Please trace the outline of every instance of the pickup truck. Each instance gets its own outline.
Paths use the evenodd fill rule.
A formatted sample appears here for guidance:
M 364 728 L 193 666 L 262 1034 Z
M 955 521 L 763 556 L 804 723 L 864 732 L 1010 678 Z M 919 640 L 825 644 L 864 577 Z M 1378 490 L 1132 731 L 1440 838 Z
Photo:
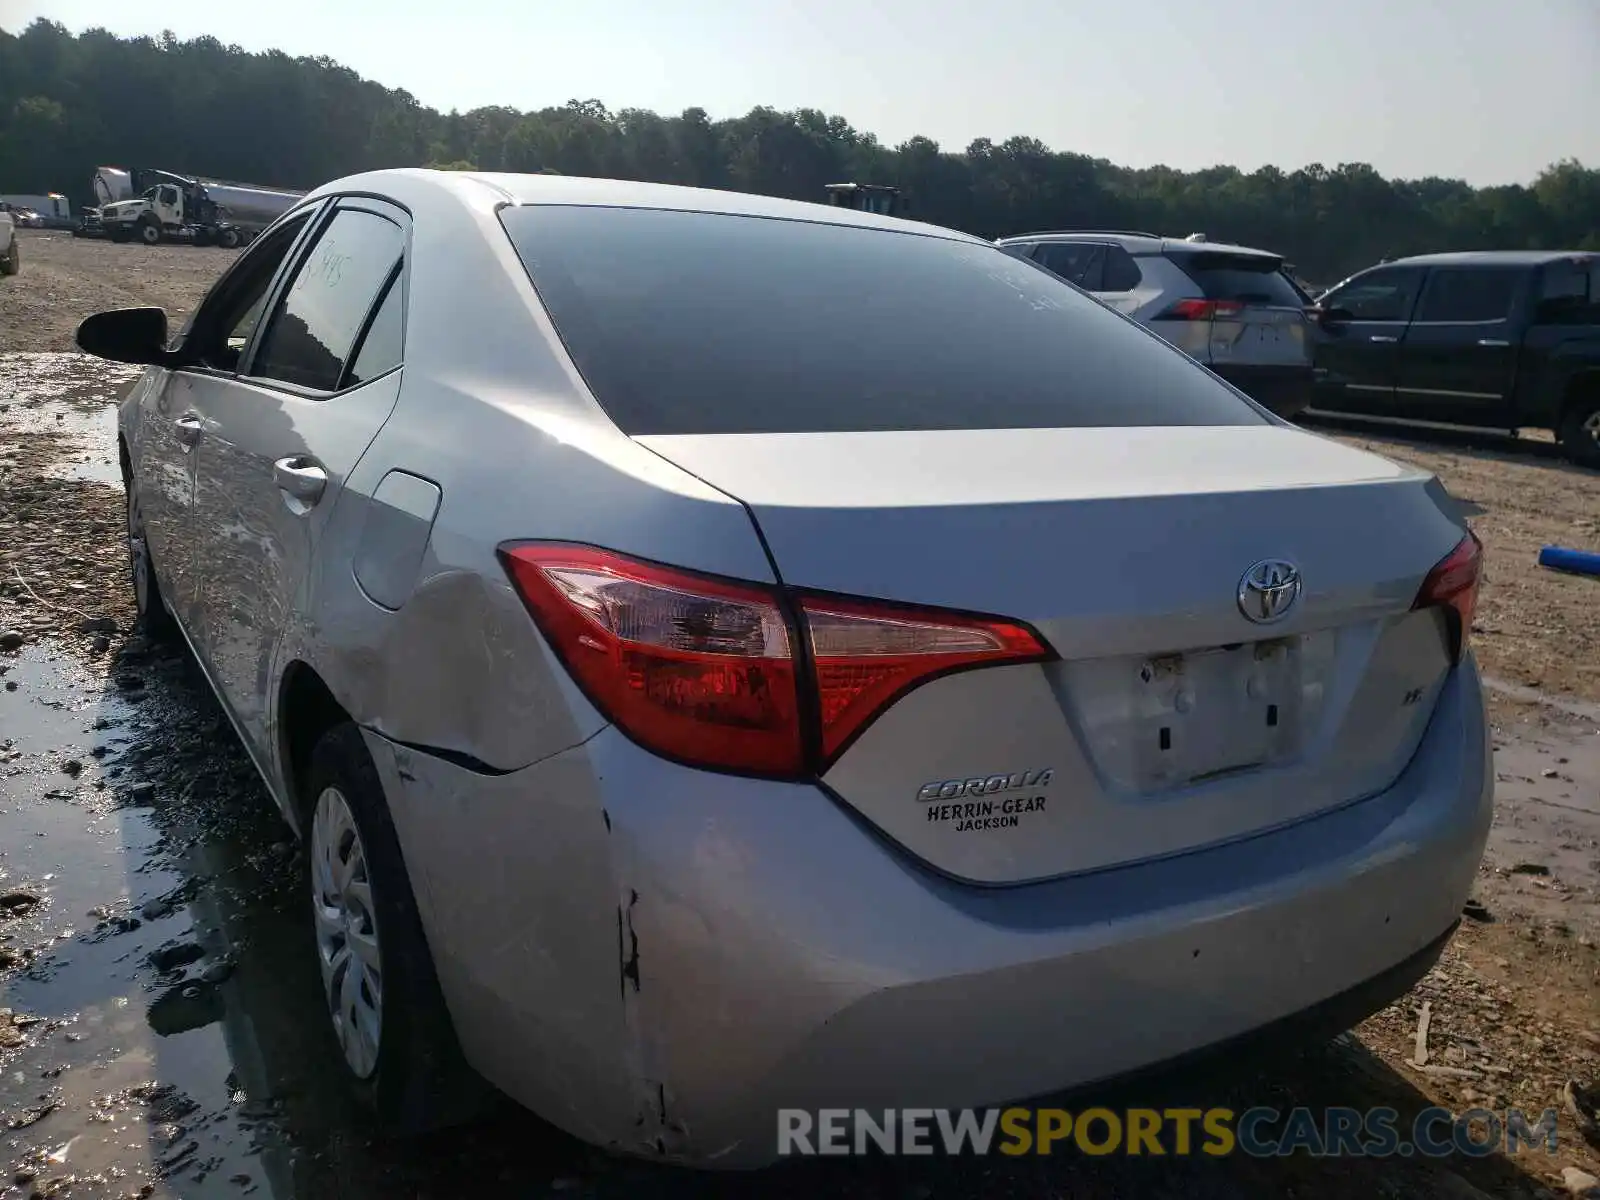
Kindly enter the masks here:
M 9 205 L 0 201 L 0 275 L 16 275 L 20 269 L 20 254 L 16 232 L 16 223 Z
M 1346 279 L 1319 297 L 1313 364 L 1312 414 L 1326 412 L 1519 432 L 1523 428 L 1552 429 L 1571 461 L 1600 469 L 1600 252 L 1484 251 L 1428 255 L 1387 261 Z

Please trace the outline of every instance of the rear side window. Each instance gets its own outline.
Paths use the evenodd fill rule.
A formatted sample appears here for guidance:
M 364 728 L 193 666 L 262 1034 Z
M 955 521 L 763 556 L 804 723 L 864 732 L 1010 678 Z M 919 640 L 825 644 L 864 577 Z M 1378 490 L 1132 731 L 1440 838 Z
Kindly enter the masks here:
M 1142 281 L 1142 272 L 1135 258 L 1122 247 L 1114 244 L 1108 246 L 1102 269 L 1101 290 L 1109 292 L 1125 292 L 1138 287 Z
M 1404 322 L 1409 320 L 1422 277 L 1421 269 L 1413 267 L 1393 267 L 1371 271 L 1328 293 L 1321 301 L 1322 308 L 1344 310 L 1354 320 Z
M 1423 293 L 1415 320 L 1421 322 L 1462 322 L 1471 323 L 1499 321 L 1508 318 L 1522 273 L 1514 270 L 1473 268 L 1437 268 L 1432 271 Z
M 403 254 L 404 233 L 393 221 L 366 211 L 347 208 L 336 213 L 299 265 L 294 280 L 282 294 L 249 373 L 318 391 L 336 391 L 347 361 L 381 292 L 394 274 Z
M 988 244 L 849 226 L 693 212 L 573 206 L 525 206 L 505 209 L 501 218 L 559 334 L 598 400 L 621 430 L 634 435 L 1177 425 L 1251 425 L 1267 420 L 1179 351 L 1047 273 Z
M 402 361 L 403 337 L 403 282 L 399 268 L 392 273 L 381 302 L 367 329 L 362 335 L 344 382 L 345 386 L 353 387 L 374 379 L 400 365 Z
M 1304 306 L 1304 300 L 1282 271 L 1282 260 L 1272 256 L 1180 251 L 1167 253 L 1167 257 L 1182 269 L 1201 289 L 1206 299 L 1237 302 L 1242 304 L 1300 308 Z
M 1085 282 L 1086 273 L 1104 249 L 1096 243 L 1080 242 L 1041 243 L 1033 251 L 1033 258 L 1054 273 L 1079 286 L 1088 286 Z
M 1541 272 L 1537 318 L 1541 323 L 1562 324 L 1600 324 L 1600 258 L 1592 260 L 1569 260 L 1550 263 Z

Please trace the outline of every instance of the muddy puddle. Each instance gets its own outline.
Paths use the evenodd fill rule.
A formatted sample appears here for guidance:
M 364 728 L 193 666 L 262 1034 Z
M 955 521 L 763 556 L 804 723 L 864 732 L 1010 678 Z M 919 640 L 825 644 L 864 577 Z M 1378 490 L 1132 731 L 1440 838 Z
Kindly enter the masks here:
M 260 804 L 242 765 L 217 752 L 217 719 L 160 692 L 186 669 L 182 659 L 149 655 L 136 642 L 124 651 L 109 682 L 90 677 L 70 658 L 38 645 L 5 659 L 0 704 L 0 955 L 14 967 L 0 983 L 0 1007 L 12 1009 L 12 1032 L 0 1038 L 0 1161 L 43 1194 L 121 1194 L 153 1183 L 152 1196 L 293 1195 L 294 1150 L 279 1130 L 285 1097 L 316 1084 L 284 1069 L 322 1058 L 297 1040 L 300 1028 L 317 1031 L 317 993 L 295 994 L 294 956 L 278 947 L 301 932 L 281 909 L 293 867 L 283 828 Z
M 1521 907 L 1542 916 L 1560 920 L 1591 941 L 1600 940 L 1600 769 L 1600 729 L 1595 724 L 1575 721 L 1519 734 L 1516 738 L 1496 738 L 1496 814 L 1485 859 L 1516 888 Z
M 28 440 L 44 433 L 58 440 L 50 462 L 37 469 L 46 477 L 120 485 L 120 472 L 115 458 L 116 402 L 139 376 L 141 368 L 105 362 L 74 352 L 31 352 L 0 355 L 0 409 L 4 414 L 6 436 L 0 447 L 0 472 L 24 460 Z

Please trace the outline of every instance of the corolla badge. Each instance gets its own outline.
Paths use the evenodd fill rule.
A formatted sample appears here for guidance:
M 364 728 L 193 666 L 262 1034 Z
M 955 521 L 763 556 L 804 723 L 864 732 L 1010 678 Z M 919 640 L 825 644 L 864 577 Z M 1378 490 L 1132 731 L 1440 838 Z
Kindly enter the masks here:
M 1287 616 L 1299 599 L 1302 589 L 1302 578 L 1298 569 L 1294 564 L 1284 560 L 1264 559 L 1250 566 L 1241 578 L 1237 593 L 1238 606 L 1245 617 L 1253 622 L 1263 624 L 1273 623 Z

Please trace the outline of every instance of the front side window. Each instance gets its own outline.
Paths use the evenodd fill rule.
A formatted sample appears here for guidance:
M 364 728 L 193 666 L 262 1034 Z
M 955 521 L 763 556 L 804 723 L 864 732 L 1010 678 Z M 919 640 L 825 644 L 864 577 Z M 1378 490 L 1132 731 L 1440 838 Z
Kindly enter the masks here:
M 1384 268 L 1363 275 L 1328 294 L 1322 299 L 1323 308 L 1347 312 L 1353 320 L 1375 321 L 1409 321 L 1421 277 L 1421 271 L 1415 268 Z
M 337 389 L 347 363 L 382 291 L 387 286 L 404 254 L 404 233 L 400 226 L 384 217 L 359 209 L 343 209 L 336 213 L 311 246 L 273 312 L 250 371 L 253 377 L 278 380 L 301 388 L 330 392 Z
M 500 217 L 566 349 L 602 407 L 623 431 L 633 435 L 1260 424 L 1269 420 L 1178 350 L 1045 270 L 991 245 L 927 234 L 717 213 L 532 204 L 503 210 Z
M 195 316 L 184 339 L 194 359 L 204 367 L 232 373 L 238 369 L 241 356 L 258 324 L 272 280 L 309 218 L 309 213 L 285 221 L 263 237 L 244 254 Z
M 1432 270 L 1415 318 L 1419 322 L 1479 323 L 1500 321 L 1508 318 L 1522 273 L 1511 269 L 1456 267 L 1443 267 Z

